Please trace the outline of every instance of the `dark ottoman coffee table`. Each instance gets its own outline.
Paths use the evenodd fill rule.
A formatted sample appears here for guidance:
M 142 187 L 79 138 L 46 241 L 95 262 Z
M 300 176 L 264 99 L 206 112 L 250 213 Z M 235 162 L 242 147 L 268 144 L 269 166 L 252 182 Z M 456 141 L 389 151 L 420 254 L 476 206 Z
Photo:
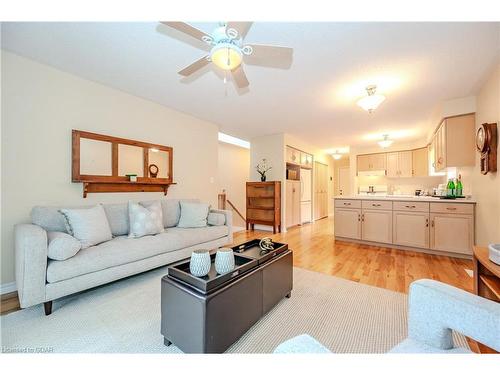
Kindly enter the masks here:
M 253 240 L 232 248 L 234 249 L 236 266 L 233 272 L 223 275 L 217 275 L 213 265 L 209 275 L 200 278 L 192 276 L 189 272 L 189 260 L 178 263 L 168 268 L 168 274 L 161 279 L 161 331 L 166 345 L 174 344 L 185 353 L 222 353 L 241 337 L 248 329 L 285 297 L 290 297 L 293 284 L 293 255 L 287 244 L 274 243 L 274 250 L 262 251 L 259 246 L 259 240 Z M 216 254 L 212 254 L 213 261 Z

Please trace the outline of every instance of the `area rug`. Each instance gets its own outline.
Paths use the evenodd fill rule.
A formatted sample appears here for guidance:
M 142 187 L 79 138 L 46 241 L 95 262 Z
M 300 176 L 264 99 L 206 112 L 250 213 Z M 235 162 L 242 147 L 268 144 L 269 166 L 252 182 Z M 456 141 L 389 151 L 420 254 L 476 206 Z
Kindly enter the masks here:
M 174 345 L 165 347 L 160 332 L 160 278 L 167 273 L 165 267 L 55 301 L 52 315 L 44 316 L 42 306 L 37 306 L 1 316 L 2 352 L 17 351 L 65 352 L 80 353 L 182 353 Z M 271 353 L 278 344 L 297 335 L 306 333 L 314 337 L 334 353 L 385 353 L 407 336 L 407 295 L 298 268 L 294 268 L 294 287 L 291 298 L 283 300 L 228 349 L 228 353 Z M 457 346 L 468 347 L 464 337 L 456 334 L 454 338 Z

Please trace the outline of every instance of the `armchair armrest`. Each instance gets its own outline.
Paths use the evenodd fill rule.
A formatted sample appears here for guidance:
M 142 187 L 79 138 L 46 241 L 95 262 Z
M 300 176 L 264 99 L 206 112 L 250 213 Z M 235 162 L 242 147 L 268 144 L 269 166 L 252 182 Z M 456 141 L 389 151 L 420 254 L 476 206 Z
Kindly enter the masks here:
M 225 225 L 227 226 L 229 231 L 228 235 L 229 239 L 229 243 L 232 243 L 233 239 L 233 226 L 232 211 L 230 210 L 210 209 L 209 213 L 219 213 L 224 215 L 225 217 Z
M 20 305 L 23 308 L 45 302 L 45 293 L 48 243 L 47 238 L 47 232 L 39 226 L 31 224 L 19 224 L 15 226 L 15 273 Z
M 312 354 L 331 353 L 329 350 L 316 340 L 310 336 L 306 334 L 302 334 L 286 341 L 280 344 L 274 351 L 274 353 L 278 353 L 285 354 L 283 353 L 298 354 L 300 353 L 305 354 L 311 353 Z
M 453 349 L 452 329 L 500 352 L 500 304 L 467 292 L 452 286 L 433 280 L 424 279 L 413 282 L 410 287 L 409 304 L 409 338 L 440 349 Z

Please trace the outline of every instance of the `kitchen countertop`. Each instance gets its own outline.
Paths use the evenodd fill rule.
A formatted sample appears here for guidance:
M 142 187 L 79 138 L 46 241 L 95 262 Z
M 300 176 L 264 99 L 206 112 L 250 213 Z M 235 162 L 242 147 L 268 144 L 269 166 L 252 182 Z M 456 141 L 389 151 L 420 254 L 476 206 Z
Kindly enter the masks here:
M 348 196 L 335 196 L 334 199 L 341 199 L 364 200 L 371 200 L 394 201 L 418 201 L 422 202 L 445 203 L 464 203 L 475 204 L 477 200 L 473 199 L 462 198 L 450 199 L 441 199 L 436 197 L 426 196 L 399 195 L 389 195 L 385 196 L 375 195 L 350 195 Z

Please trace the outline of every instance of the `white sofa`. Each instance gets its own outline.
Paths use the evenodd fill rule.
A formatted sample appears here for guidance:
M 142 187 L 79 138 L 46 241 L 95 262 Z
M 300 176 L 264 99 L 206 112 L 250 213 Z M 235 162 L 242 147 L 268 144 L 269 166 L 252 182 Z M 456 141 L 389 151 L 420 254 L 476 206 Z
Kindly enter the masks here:
M 224 214 L 225 224 L 200 228 L 178 228 L 180 213 L 180 201 L 175 199 L 161 199 L 165 232 L 152 236 L 146 236 L 139 238 L 128 238 L 128 203 L 103 205 L 113 236 L 112 240 L 81 250 L 74 256 L 62 261 L 48 259 L 48 246 L 47 231 L 67 232 L 64 218 L 57 207 L 35 206 L 31 213 L 32 224 L 18 224 L 15 228 L 15 270 L 19 301 L 22 308 L 44 303 L 46 315 L 51 313 L 53 300 L 126 277 L 172 263 L 189 257 L 192 251 L 201 248 L 215 248 L 232 243 L 232 211 L 214 210 L 209 211 Z

